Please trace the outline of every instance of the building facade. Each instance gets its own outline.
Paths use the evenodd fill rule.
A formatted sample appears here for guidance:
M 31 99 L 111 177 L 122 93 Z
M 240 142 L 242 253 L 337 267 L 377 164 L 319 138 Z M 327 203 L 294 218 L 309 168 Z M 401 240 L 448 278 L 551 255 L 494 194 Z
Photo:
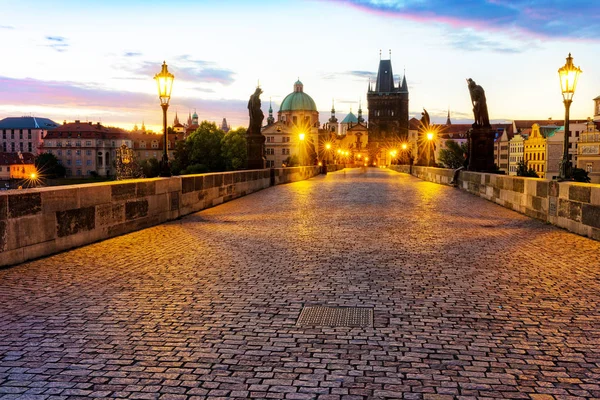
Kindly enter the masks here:
M 519 163 L 524 162 L 524 137 L 520 134 L 515 134 L 509 142 L 509 165 L 508 174 L 516 177 Z
M 28 179 L 32 178 L 32 174 L 38 174 L 34 163 L 35 159 L 35 155 L 31 153 L 4 153 L 0 152 L 0 181 L 7 181 L 15 179 L 17 180 Z
M 10 117 L 0 120 L 0 141 L 1 143 L 0 152 L 14 153 L 19 152 L 23 153 L 27 152 L 36 155 L 40 153 L 44 137 L 48 132 L 58 127 L 59 124 L 47 118 L 29 117 Z

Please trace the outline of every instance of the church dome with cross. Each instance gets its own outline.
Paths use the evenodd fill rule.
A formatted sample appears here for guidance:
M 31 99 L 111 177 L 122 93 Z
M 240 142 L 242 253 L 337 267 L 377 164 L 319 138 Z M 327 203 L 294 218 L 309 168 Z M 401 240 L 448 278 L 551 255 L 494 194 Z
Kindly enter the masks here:
M 303 83 L 299 80 L 297 80 L 294 85 L 294 91 L 286 96 L 281 104 L 280 112 L 289 111 L 318 111 L 315 103 L 311 96 L 303 92 Z

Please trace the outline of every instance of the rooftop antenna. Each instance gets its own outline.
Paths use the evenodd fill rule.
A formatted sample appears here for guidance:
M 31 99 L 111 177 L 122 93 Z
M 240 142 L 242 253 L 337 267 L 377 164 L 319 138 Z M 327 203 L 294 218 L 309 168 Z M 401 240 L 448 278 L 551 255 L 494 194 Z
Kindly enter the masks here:
M 391 49 L 389 49 L 389 58 L 391 61 Z
M 260 88 L 260 79 L 258 79 L 257 82 L 257 88 Z
M 381 57 L 382 51 L 380 48 L 379 52 L 379 56 L 381 61 Z

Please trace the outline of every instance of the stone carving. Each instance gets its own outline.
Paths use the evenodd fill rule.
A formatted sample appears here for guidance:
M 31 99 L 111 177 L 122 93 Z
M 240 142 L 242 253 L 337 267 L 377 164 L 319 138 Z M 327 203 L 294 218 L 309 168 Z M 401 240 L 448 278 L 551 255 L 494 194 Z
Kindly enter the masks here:
M 423 109 L 422 116 L 420 121 L 423 128 L 424 127 L 426 131 L 429 128 L 430 124 L 430 117 L 428 113 L 424 107 Z
M 264 115 L 261 109 L 261 102 L 260 97 L 262 91 L 258 86 L 254 92 L 250 97 L 248 104 L 249 115 L 250 123 L 246 134 L 247 146 L 247 169 L 261 169 L 265 168 L 265 161 L 264 148 L 265 138 L 262 134 L 261 131 Z
M 128 148 L 126 144 L 123 143 L 116 151 L 116 170 L 117 180 L 140 178 L 144 177 L 142 169 L 137 162 L 133 149 Z
M 490 128 L 489 118 L 485 94 L 483 88 L 470 78 L 467 81 L 473 107 L 475 123 L 473 124 L 473 128 Z

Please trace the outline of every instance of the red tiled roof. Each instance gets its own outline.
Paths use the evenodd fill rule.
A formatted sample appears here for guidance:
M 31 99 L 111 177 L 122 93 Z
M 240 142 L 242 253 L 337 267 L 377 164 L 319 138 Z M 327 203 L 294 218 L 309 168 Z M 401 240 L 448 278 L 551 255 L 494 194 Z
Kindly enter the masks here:
M 111 127 L 105 127 L 99 123 L 95 124 L 91 123 L 84 123 L 77 121 L 76 122 L 64 124 L 51 131 L 50 130 L 44 138 L 45 139 L 76 138 L 108 139 L 115 139 L 122 138 L 129 135 L 129 133 L 121 128 Z
M 31 153 L 22 153 L 23 160 L 19 157 L 18 153 L 0 153 L 0 165 L 4 165 L 27 164 L 34 164 L 35 156 Z

